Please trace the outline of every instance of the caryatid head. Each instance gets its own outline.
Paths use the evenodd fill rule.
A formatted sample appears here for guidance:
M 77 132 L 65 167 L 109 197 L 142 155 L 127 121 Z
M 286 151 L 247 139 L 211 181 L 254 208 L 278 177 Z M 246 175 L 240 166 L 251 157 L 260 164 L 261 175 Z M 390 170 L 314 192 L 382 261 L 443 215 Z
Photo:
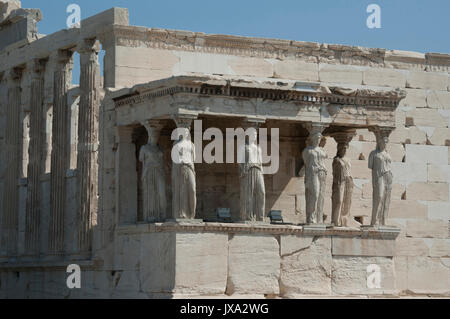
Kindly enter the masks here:
M 178 132 L 179 130 L 180 140 L 190 140 L 190 130 L 188 128 L 184 127 L 177 128 Z
M 321 141 L 323 137 L 322 133 L 319 132 L 315 132 L 311 134 L 309 138 L 310 145 L 314 147 L 319 147 Z
M 258 133 L 256 128 L 250 127 L 252 128 L 247 129 L 248 135 L 248 144 L 251 145 L 256 144 L 257 142 L 258 137 Z
M 377 134 L 377 146 L 380 151 L 385 151 L 388 143 L 389 143 L 389 135 L 384 132 L 379 132 L 381 133 Z
M 389 142 L 389 137 L 394 128 L 389 127 L 370 127 L 369 130 L 370 131 L 374 133 L 376 137 L 377 146 L 377 150 L 381 151 L 385 151 Z
M 348 143 L 338 143 L 337 148 L 337 157 L 341 158 L 345 157 L 347 151 L 349 146 Z
M 162 127 L 162 125 L 158 123 L 159 124 L 154 124 L 149 122 L 145 122 L 141 124 L 146 128 L 148 135 L 148 144 L 153 145 L 157 145 L 158 141 L 159 140 Z

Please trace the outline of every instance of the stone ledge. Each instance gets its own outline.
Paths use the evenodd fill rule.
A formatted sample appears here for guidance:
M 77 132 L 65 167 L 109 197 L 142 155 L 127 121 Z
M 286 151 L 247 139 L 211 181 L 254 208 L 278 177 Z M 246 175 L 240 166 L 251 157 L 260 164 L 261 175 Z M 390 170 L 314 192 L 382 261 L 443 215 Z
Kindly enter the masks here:
M 47 271 L 50 269 L 55 270 L 66 270 L 68 265 L 75 264 L 79 265 L 81 269 L 86 270 L 92 269 L 96 269 L 104 265 L 102 260 L 83 260 L 78 261 L 74 260 L 69 260 L 65 261 L 42 261 L 18 262 L 0 262 L 0 272 L 5 271 L 34 271 L 38 270 Z
M 236 223 L 232 224 L 228 223 L 207 223 L 171 222 L 155 223 L 150 224 L 144 223 L 125 225 L 119 226 L 115 232 L 119 235 L 127 235 L 147 233 L 170 232 L 216 232 L 237 233 L 258 234 L 281 235 L 297 235 L 320 236 L 358 237 L 365 238 L 390 239 L 395 239 L 399 234 L 401 230 L 394 228 L 387 230 L 380 230 L 373 228 L 369 229 L 347 228 L 335 228 L 319 229 L 315 230 L 310 228 L 305 230 L 303 226 L 297 225 L 276 225 L 272 224 L 262 225 L 240 224 Z

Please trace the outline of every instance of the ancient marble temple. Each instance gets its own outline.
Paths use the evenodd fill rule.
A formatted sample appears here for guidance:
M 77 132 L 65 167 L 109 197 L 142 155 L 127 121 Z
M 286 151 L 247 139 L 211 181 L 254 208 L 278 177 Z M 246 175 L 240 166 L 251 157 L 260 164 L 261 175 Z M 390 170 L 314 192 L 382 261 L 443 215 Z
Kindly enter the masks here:
M 424 296 L 450 296 L 449 184 L 450 180 L 450 54 L 422 53 L 283 40 L 218 35 L 130 26 L 127 9 L 114 8 L 82 21 L 81 26 L 44 36 L 38 33 L 36 23 L 43 17 L 38 9 L 22 9 L 19 1 L 0 1 L 0 298 L 151 298 L 245 296 L 265 298 L 295 298 L 309 296 L 389 297 Z M 201 160 L 212 138 L 205 138 L 205 132 L 212 128 L 226 136 L 227 129 L 250 131 L 244 143 L 233 148 L 243 161 L 209 161 Z M 271 154 L 279 159 L 279 170 L 265 175 L 264 151 L 260 146 L 262 128 L 267 130 Z M 66 284 L 68 264 L 80 265 L 83 286 L 71 290 Z M 369 270 L 375 266 L 381 277 L 375 284 L 368 284 Z M 281 213 L 283 222 L 271 220 Z M 226 219 L 216 212 L 230 212 Z M 233 158 L 234 154 L 223 154 L 223 158 Z M 79 74 L 77 81 L 72 81 L 73 74 Z

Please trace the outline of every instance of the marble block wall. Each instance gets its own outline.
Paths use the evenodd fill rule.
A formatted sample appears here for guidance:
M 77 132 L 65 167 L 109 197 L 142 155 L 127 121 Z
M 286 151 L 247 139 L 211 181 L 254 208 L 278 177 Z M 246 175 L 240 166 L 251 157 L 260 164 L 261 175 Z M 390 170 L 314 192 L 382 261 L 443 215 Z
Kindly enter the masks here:
M 347 296 L 360 298 L 381 297 L 395 297 L 402 294 L 403 273 L 398 273 L 395 261 L 395 236 L 375 234 L 368 235 L 358 231 L 351 233 L 345 231 L 310 234 L 303 232 L 300 227 L 288 226 L 268 227 L 255 230 L 250 226 L 238 226 L 219 224 L 198 225 L 188 231 L 189 225 L 152 225 L 140 225 L 119 227 L 115 241 L 113 269 L 96 269 L 93 264 L 82 265 L 82 289 L 69 290 L 65 285 L 66 274 L 63 269 L 54 268 L 39 272 L 33 271 L 1 272 L 0 296 L 27 298 L 39 297 L 44 298 L 191 298 L 217 297 L 224 298 L 288 298 L 311 297 L 340 297 Z M 367 282 L 369 265 L 377 265 L 380 276 L 379 286 L 371 287 Z M 435 266 L 433 276 L 441 276 L 441 289 L 449 284 L 445 270 Z

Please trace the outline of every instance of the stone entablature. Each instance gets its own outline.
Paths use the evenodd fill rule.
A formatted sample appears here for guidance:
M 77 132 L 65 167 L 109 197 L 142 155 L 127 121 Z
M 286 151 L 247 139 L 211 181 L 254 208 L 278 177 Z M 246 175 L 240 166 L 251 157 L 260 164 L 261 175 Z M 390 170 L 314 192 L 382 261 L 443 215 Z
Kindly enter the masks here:
M 178 76 L 172 78 L 160 80 L 111 93 L 110 97 L 115 101 L 118 125 L 127 125 L 136 124 L 145 119 L 145 113 L 156 119 L 167 118 L 185 112 L 198 115 L 203 114 L 236 117 L 256 116 L 265 119 L 276 119 L 291 120 L 301 122 L 321 122 L 335 125 L 350 126 L 356 128 L 376 126 L 395 128 L 395 111 L 400 101 L 405 97 L 406 93 L 401 90 L 376 91 L 367 89 L 350 89 L 322 86 L 317 83 L 311 83 L 268 79 L 256 80 L 214 76 Z M 251 110 L 255 102 L 258 106 L 256 112 Z M 222 107 L 225 99 L 227 107 Z M 205 97 L 213 99 L 205 101 Z M 171 105 L 169 109 L 163 105 Z
M 351 105 L 363 107 L 377 107 L 396 108 L 400 100 L 406 96 L 405 90 L 378 91 L 367 89 L 350 89 L 322 86 L 318 83 L 297 82 L 280 79 L 279 80 L 267 79 L 257 81 L 249 79 L 236 79 L 224 77 L 204 76 L 178 76 L 169 79 L 165 79 L 152 83 L 141 85 L 122 91 L 115 92 L 113 96 L 124 94 L 124 97 L 114 98 L 117 107 L 138 104 L 159 97 L 181 93 L 188 93 L 234 97 L 254 98 L 300 102 L 304 102 L 308 104 L 328 104 Z
M 178 30 L 112 25 L 102 30 L 106 38 L 113 39 L 119 46 L 132 47 L 144 47 L 159 49 L 188 51 L 241 56 L 249 56 L 270 59 L 292 59 L 314 63 L 340 64 L 389 68 L 406 68 L 419 69 L 438 72 L 449 72 L 450 54 L 423 53 L 356 46 L 274 39 L 212 34 L 207 34 L 200 32 L 193 32 Z
M 81 42 L 87 39 L 99 39 L 101 34 L 101 28 L 110 25 L 128 25 L 128 10 L 120 8 L 113 8 L 99 14 L 88 18 L 81 21 L 81 27 L 64 30 L 36 39 L 28 44 L 17 47 L 13 44 L 5 48 L 0 51 L 0 58 L 3 62 L 0 66 L 0 72 L 14 67 L 22 65 L 33 59 L 40 58 L 46 58 L 50 56 L 55 52 L 59 50 L 64 50 L 73 49 Z M 109 43 L 105 43 L 105 49 L 107 48 Z M 111 43 L 112 47 L 115 44 Z

